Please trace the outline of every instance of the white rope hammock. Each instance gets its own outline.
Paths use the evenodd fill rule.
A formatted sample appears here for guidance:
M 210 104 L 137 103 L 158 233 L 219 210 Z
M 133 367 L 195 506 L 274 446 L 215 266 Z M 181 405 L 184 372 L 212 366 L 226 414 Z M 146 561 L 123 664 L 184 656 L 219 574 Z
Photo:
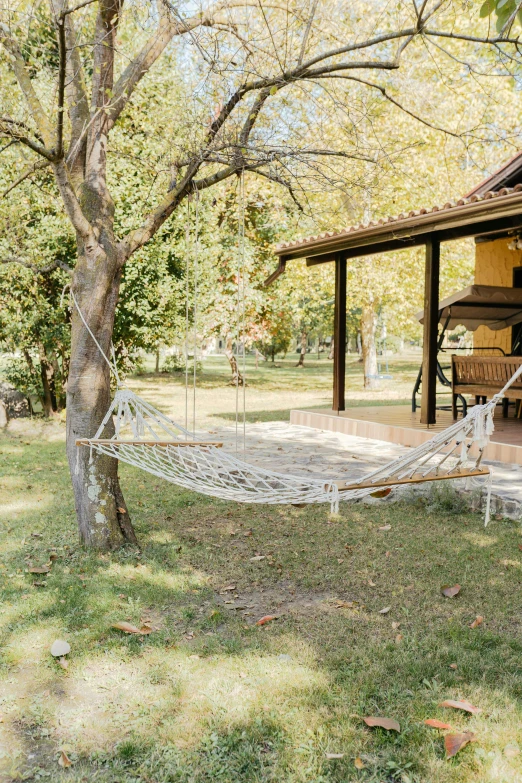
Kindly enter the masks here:
M 134 466 L 189 490 L 225 500 L 263 504 L 294 504 L 329 503 L 333 512 L 338 512 L 339 501 L 354 501 L 393 486 L 447 479 L 488 477 L 485 525 L 490 521 L 491 471 L 480 466 L 484 450 L 494 429 L 493 415 L 497 403 L 502 400 L 510 386 L 522 375 L 522 365 L 499 393 L 484 405 L 475 405 L 466 416 L 421 445 L 361 478 L 351 481 L 324 480 L 289 475 L 257 467 L 223 450 L 221 443 L 196 441 L 195 434 L 170 419 L 130 390 L 121 386 L 113 351 L 113 363 L 108 359 L 87 323 L 71 288 L 71 296 L 85 326 L 117 380 L 118 386 L 114 399 L 93 438 L 77 439 L 77 472 L 79 468 L 79 447 L 90 447 L 90 463 L 95 451 Z M 114 434 L 109 438 L 102 437 L 112 417 L 114 421 Z
M 357 500 L 377 491 L 382 487 L 437 480 L 489 476 L 489 483 L 485 525 L 489 522 L 491 482 L 490 470 L 481 468 L 482 455 L 494 427 L 493 416 L 496 405 L 511 385 L 522 373 L 522 365 L 505 387 L 486 404 L 474 406 L 464 419 L 455 423 L 425 443 L 354 482 L 312 479 L 284 474 L 254 466 L 224 451 L 219 443 L 188 440 L 194 436 L 128 389 L 119 388 L 94 438 L 76 440 L 77 447 L 87 446 L 93 451 L 113 457 L 187 489 L 225 500 L 265 504 L 291 504 L 330 503 L 332 511 L 338 510 L 340 500 Z M 112 416 L 115 433 L 109 440 L 102 437 Z

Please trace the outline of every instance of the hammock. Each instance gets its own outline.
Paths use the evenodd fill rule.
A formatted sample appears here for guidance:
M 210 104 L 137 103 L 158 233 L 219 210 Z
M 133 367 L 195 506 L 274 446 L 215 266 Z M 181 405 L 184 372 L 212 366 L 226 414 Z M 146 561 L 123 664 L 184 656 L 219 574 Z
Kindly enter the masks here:
M 507 389 L 522 373 L 522 366 L 502 391 L 485 404 L 474 406 L 463 420 L 454 423 L 425 443 L 363 477 L 355 481 L 327 481 L 284 474 L 255 466 L 223 450 L 220 442 L 196 441 L 193 434 L 167 417 L 127 388 L 119 388 L 109 409 L 94 437 L 76 440 L 77 447 L 86 446 L 90 448 L 90 461 L 94 451 L 120 460 L 187 489 L 221 499 L 247 503 L 299 505 L 328 502 L 333 512 L 338 511 L 340 501 L 354 501 L 373 494 L 381 495 L 382 488 L 447 479 L 489 477 L 485 524 L 490 520 L 491 472 L 481 466 L 484 449 L 494 428 L 493 417 L 495 407 Z M 102 437 L 110 418 L 114 419 L 114 435 L 109 439 Z
M 340 501 L 354 501 L 370 495 L 384 495 L 387 488 L 438 480 L 488 478 L 485 525 L 489 523 L 490 513 L 492 478 L 490 470 L 481 466 L 484 450 L 494 429 L 494 410 L 512 384 L 522 375 L 522 364 L 504 387 L 485 404 L 473 406 L 466 416 L 424 443 L 356 481 L 328 481 L 279 473 L 252 465 L 223 450 L 221 443 L 195 440 L 195 434 L 173 421 L 129 389 L 121 387 L 113 350 L 113 364 L 109 361 L 88 325 L 71 290 L 71 295 L 81 318 L 88 331 L 117 380 L 118 386 L 114 399 L 94 437 L 76 440 L 77 452 L 77 473 L 79 469 L 79 447 L 89 446 L 91 463 L 95 451 L 139 468 L 184 488 L 217 498 L 247 503 L 297 505 L 329 502 L 332 512 L 338 512 Z M 114 418 L 114 435 L 110 438 L 102 438 L 110 418 Z

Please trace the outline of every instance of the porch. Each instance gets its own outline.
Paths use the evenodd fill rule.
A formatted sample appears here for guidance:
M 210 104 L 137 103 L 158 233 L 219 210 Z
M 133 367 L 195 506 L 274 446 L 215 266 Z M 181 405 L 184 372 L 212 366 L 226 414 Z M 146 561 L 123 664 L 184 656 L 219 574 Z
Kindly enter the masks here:
M 291 424 L 348 435 L 412 447 L 416 447 L 430 439 L 435 433 L 451 425 L 453 421 L 451 411 L 438 410 L 436 424 L 428 425 L 421 423 L 420 410 L 413 413 L 410 405 L 373 405 L 375 406 L 355 407 L 337 412 L 330 409 L 300 409 L 292 410 L 290 416 Z M 487 447 L 484 456 L 486 460 L 518 465 L 522 465 L 522 420 L 514 417 L 513 411 L 504 419 L 499 405 L 495 413 L 495 430 Z

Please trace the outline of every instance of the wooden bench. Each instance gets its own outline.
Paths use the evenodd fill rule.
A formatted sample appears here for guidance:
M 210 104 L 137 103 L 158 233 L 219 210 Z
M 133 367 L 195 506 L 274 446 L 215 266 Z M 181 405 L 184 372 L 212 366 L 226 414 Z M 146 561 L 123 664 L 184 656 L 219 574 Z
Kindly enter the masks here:
M 457 395 L 475 394 L 476 402 L 485 401 L 500 391 L 519 368 L 522 363 L 522 357 L 472 356 L 464 356 L 452 355 L 452 406 L 453 418 L 457 419 Z M 503 416 L 507 418 L 509 399 L 522 400 L 522 377 L 510 387 L 506 396 L 503 400 Z

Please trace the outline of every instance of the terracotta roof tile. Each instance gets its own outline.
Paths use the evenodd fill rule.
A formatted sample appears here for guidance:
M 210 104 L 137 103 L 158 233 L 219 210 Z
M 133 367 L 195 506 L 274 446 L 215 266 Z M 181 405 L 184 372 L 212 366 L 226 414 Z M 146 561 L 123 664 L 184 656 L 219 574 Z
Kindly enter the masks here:
M 279 252 L 285 249 L 295 248 L 318 240 L 331 238 L 354 232 L 361 231 L 374 227 L 392 223 L 398 223 L 415 217 L 437 212 L 453 210 L 463 206 L 485 200 L 500 198 L 522 191 L 522 184 L 518 184 L 511 188 L 505 187 L 497 191 L 488 191 L 482 195 L 475 194 L 468 198 L 462 198 L 455 202 L 448 201 L 443 206 L 435 205 L 430 208 L 422 208 L 418 210 L 412 210 L 406 214 L 402 213 L 395 217 L 381 218 L 377 222 L 371 221 L 366 224 L 361 223 L 357 226 L 352 226 L 341 229 L 337 231 L 330 231 L 311 236 L 301 239 L 279 244 L 275 250 Z

